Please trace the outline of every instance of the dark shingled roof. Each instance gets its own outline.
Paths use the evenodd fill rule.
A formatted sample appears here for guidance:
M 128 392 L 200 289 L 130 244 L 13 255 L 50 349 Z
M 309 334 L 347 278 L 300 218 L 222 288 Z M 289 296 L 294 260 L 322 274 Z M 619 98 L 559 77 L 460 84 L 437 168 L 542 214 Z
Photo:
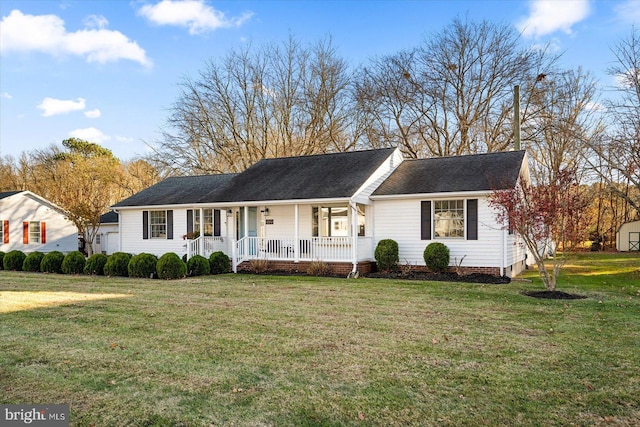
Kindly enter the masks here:
M 118 223 L 119 217 L 118 218 L 118 213 L 113 211 L 111 211 L 100 216 L 100 223 L 103 224 L 107 224 Z
M 121 207 L 166 205 L 200 203 L 216 201 L 216 194 L 227 185 L 237 174 L 220 174 L 218 175 L 186 176 L 187 177 L 170 177 L 132 196 L 113 205 L 114 208 Z
M 440 157 L 412 160 L 406 160 L 373 192 L 373 196 L 411 194 L 422 194 L 473 191 L 486 191 L 514 187 L 520 172 L 525 153 L 524 151 L 513 151 L 450 157 Z
M 186 204 L 225 202 L 314 199 L 351 197 L 373 173 L 393 152 L 393 147 L 384 149 L 261 160 L 240 174 L 232 174 L 178 177 L 168 178 L 114 205 L 113 208 L 124 207 Z
M 7 192 L 0 192 L 0 199 L 3 199 L 19 193 L 23 191 L 9 191 Z
M 230 185 L 217 196 L 217 201 L 226 202 L 317 199 L 351 197 L 373 173 L 393 152 L 394 148 L 372 150 L 271 159 L 262 160 L 234 178 Z

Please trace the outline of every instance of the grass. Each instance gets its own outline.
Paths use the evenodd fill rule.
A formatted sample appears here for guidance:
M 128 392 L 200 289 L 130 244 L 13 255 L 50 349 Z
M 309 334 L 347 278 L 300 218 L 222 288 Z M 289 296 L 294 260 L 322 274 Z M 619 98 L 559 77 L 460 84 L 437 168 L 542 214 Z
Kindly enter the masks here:
M 639 256 L 585 254 L 571 261 L 559 283 L 559 289 L 588 295 L 588 299 L 567 301 L 539 300 L 521 295 L 522 290 L 541 289 L 533 271 L 526 274 L 534 283 L 515 282 L 506 286 L 371 279 L 340 279 L 230 275 L 171 281 L 0 272 L 0 394 L 2 403 L 70 403 L 72 426 L 181 426 L 450 425 L 637 425 L 640 421 L 640 266 Z

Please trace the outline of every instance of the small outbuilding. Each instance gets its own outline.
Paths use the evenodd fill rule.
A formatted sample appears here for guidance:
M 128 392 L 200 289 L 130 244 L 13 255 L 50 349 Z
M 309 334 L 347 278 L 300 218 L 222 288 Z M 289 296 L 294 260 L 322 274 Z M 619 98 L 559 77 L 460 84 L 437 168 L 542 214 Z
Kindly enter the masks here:
M 618 251 L 628 252 L 629 251 L 640 251 L 640 220 L 637 221 L 627 222 L 620 227 L 617 233 L 616 242 L 616 246 Z

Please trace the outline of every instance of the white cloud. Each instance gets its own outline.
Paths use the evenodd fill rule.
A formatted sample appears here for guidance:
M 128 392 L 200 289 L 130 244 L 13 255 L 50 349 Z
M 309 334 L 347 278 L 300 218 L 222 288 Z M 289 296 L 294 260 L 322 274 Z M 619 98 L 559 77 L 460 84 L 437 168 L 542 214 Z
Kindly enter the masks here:
M 602 104 L 598 102 L 590 101 L 586 104 L 585 108 L 586 110 L 591 111 L 598 112 L 602 112 L 606 111 L 606 107 Z
M 36 108 L 43 110 L 42 117 L 49 117 L 62 114 L 67 114 L 74 111 L 85 110 L 85 99 L 81 98 L 77 98 L 76 100 L 63 100 L 46 97 L 42 101 Z
M 0 53 L 17 52 L 40 52 L 58 56 L 70 54 L 85 57 L 88 62 L 104 63 L 126 59 L 140 63 L 148 68 L 153 64 L 144 51 L 135 41 L 130 40 L 120 32 L 106 29 L 108 22 L 104 17 L 93 15 L 85 20 L 85 28 L 74 32 L 67 32 L 62 19 L 55 15 L 27 15 L 18 10 L 14 10 L 7 16 L 3 17 L 0 23 Z
M 7 92 L 4 92 L 0 93 L 0 98 L 8 99 L 12 99 L 13 97 L 12 95 Z
M 81 139 L 90 142 L 101 144 L 111 139 L 111 137 L 105 134 L 97 128 L 93 127 L 88 127 L 90 128 L 78 129 L 69 132 L 69 136 Z
M 251 17 L 253 13 L 247 12 L 236 18 L 229 18 L 222 12 L 217 10 L 212 7 L 207 5 L 201 0 L 187 0 L 183 1 L 164 0 L 154 5 L 146 4 L 139 9 L 138 13 L 154 23 L 160 25 L 170 25 L 188 27 L 191 35 L 215 30 L 219 28 L 239 27 Z
M 589 0 L 531 0 L 529 7 L 529 16 L 517 25 L 524 37 L 537 37 L 551 34 L 557 31 L 562 31 L 568 34 L 572 34 L 572 26 L 586 18 L 590 12 Z
M 637 0 L 628 0 L 624 2 L 614 5 L 614 10 L 618 18 L 622 21 L 626 23 L 635 24 L 640 24 L 640 2 Z
M 116 141 L 121 142 L 134 142 L 135 140 L 134 138 L 130 137 L 116 135 Z
M 90 110 L 85 112 L 84 115 L 88 118 L 99 118 L 101 115 L 101 111 L 98 109 L 93 109 L 95 110 Z
M 103 29 L 107 27 L 108 25 L 108 21 L 104 16 L 98 15 L 90 15 L 83 20 L 83 24 L 88 28 L 92 28 Z

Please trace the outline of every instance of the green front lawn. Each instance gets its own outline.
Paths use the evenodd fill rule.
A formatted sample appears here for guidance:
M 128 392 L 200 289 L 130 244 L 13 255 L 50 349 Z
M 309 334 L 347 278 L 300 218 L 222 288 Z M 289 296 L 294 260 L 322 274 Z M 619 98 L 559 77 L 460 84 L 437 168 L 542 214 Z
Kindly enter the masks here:
M 70 403 L 72 426 L 225 425 L 248 426 L 361 425 L 636 425 L 640 420 L 640 265 L 638 256 L 586 254 L 572 261 L 569 271 L 559 282 L 559 290 L 586 294 L 588 299 L 567 301 L 539 300 L 521 295 L 521 290 L 541 289 L 533 271 L 526 273 L 535 283 L 515 282 L 508 285 L 489 285 L 370 279 L 341 279 L 230 275 L 171 281 L 0 272 L 0 403 Z

